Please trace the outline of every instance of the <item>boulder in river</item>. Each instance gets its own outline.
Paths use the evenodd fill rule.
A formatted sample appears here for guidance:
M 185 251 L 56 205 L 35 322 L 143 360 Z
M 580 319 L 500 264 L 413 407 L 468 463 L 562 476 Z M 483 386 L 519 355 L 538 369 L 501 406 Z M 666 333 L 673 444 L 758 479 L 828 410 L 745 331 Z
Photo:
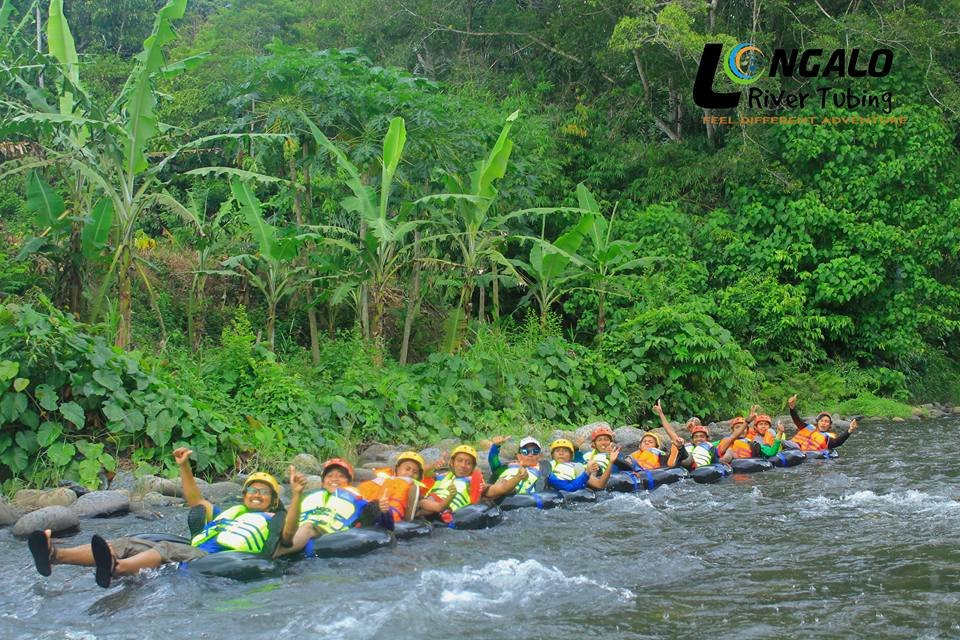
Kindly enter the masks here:
M 391 459 L 395 459 L 401 450 L 398 447 L 381 443 L 373 443 L 364 449 L 359 455 L 358 462 L 361 465 L 369 463 L 373 463 L 382 466 L 390 465 Z
M 319 474 L 321 469 L 321 463 L 316 457 L 308 453 L 299 453 L 291 460 L 291 464 L 296 467 L 297 470 L 305 474 Z
M 131 502 L 131 510 L 143 510 L 155 507 L 176 506 L 184 504 L 185 501 L 181 498 L 166 496 L 156 492 L 148 492 L 142 496 L 140 500 L 136 502 Z
M 610 427 L 609 423 L 602 421 L 597 421 L 582 426 L 573 433 L 575 441 L 582 439 L 583 445 L 581 445 L 581 450 L 588 451 L 592 449 L 592 444 L 590 438 L 591 434 L 595 428 L 602 426 Z
M 72 532 L 79 528 L 79 519 L 76 513 L 70 508 L 62 506 L 49 506 L 28 513 L 19 518 L 11 531 L 14 536 L 25 537 L 35 530 L 51 529 L 54 535 Z
M 430 465 L 435 463 L 442 458 L 447 459 L 442 450 L 438 447 L 429 447 L 419 452 L 419 453 L 427 465 Z
M 67 507 L 73 504 L 77 499 L 77 495 L 69 488 L 61 487 L 61 488 L 41 490 L 29 489 L 24 489 L 19 491 L 14 495 L 13 502 L 14 505 L 26 511 L 30 511 L 41 508 L 53 506 L 60 506 Z
M 376 477 L 376 473 L 373 470 L 365 468 L 355 468 L 355 472 L 354 483 L 358 483 L 373 479 Z
M 130 511 L 130 501 L 129 496 L 126 492 L 117 490 L 107 490 L 105 491 L 94 491 L 81 496 L 71 507 L 78 516 L 84 518 L 103 518 L 126 514 Z
M 215 504 L 222 503 L 228 501 L 234 501 L 242 499 L 242 486 L 236 483 L 227 481 L 212 483 L 203 488 L 202 493 L 205 499 Z
M 138 487 L 142 493 L 155 492 L 168 496 L 177 497 L 183 497 L 182 488 L 179 482 L 156 476 L 144 476 L 139 482 Z
M 9 526 L 17 522 L 24 514 L 23 510 L 4 502 L 0 502 L 0 527 L 4 527 Z
M 118 471 L 110 482 L 109 490 L 125 490 L 133 492 L 137 489 L 139 482 L 132 472 L 126 471 Z
M 892 418 L 892 422 L 906 422 L 906 421 L 903 417 L 897 416 Z
M 645 432 L 635 427 L 624 426 L 619 428 L 614 431 L 615 435 L 615 441 L 623 450 L 625 454 L 631 453 L 639 448 L 640 442 Z

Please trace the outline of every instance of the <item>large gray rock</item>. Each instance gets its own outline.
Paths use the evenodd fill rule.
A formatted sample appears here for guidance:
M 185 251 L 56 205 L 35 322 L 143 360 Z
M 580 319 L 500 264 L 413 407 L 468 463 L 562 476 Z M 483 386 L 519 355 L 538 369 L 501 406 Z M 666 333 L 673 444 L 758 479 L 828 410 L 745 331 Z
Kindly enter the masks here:
M 355 475 L 353 481 L 355 484 L 366 481 L 374 479 L 376 477 L 376 473 L 372 469 L 362 468 L 355 468 Z
M 306 475 L 306 486 L 304 490 L 304 494 L 318 490 L 322 488 L 322 479 L 320 475 Z
M 17 522 L 24 514 L 23 510 L 8 504 L 4 502 L 0 502 L 0 527 L 4 527 L 9 526 Z
M 69 488 L 61 487 L 61 488 L 41 490 L 27 489 L 20 490 L 14 495 L 13 502 L 14 505 L 26 511 L 30 511 L 45 507 L 56 506 L 60 506 L 67 507 L 73 504 L 77 499 L 76 493 Z
M 614 431 L 615 435 L 615 441 L 623 449 L 625 453 L 630 453 L 638 449 L 642 438 L 645 432 L 635 427 L 625 427 L 618 428 Z
M 360 453 L 358 461 L 361 465 L 368 463 L 375 463 L 383 466 L 389 464 L 391 460 L 391 455 L 394 460 L 401 450 L 395 446 L 379 443 L 373 443 L 367 447 Z
M 445 456 L 449 457 L 450 452 L 455 448 L 461 444 L 460 441 L 452 438 L 446 438 L 439 441 L 435 446 L 441 450 L 445 455 Z
M 242 498 L 242 485 L 232 482 L 225 481 L 212 483 L 206 486 L 202 491 L 203 497 L 213 503 L 221 503 L 227 501 L 234 501 Z
M 13 535 L 23 537 L 35 530 L 51 529 L 54 535 L 69 532 L 79 528 L 79 519 L 77 515 L 71 508 L 62 506 L 50 506 L 33 511 L 22 516 L 11 529 Z
M 930 418 L 940 418 L 945 416 L 946 414 L 944 411 L 938 408 L 934 408 L 929 410 Z
M 306 474 L 319 474 L 321 470 L 321 462 L 314 456 L 308 453 L 299 453 L 291 460 L 291 464 L 300 472 Z
M 71 507 L 78 516 L 84 518 L 103 518 L 126 514 L 130 511 L 130 501 L 128 492 L 116 490 L 90 492 L 79 498 Z
M 138 489 L 143 493 L 154 492 L 173 497 L 183 497 L 182 487 L 178 481 L 176 481 L 156 476 L 145 476 L 139 480 Z
M 594 429 L 600 426 L 612 427 L 609 423 L 603 421 L 599 421 L 584 425 L 577 429 L 573 434 L 575 440 L 582 440 L 584 444 L 581 446 L 581 450 L 590 450 L 592 446 L 590 439 L 591 434 Z
M 128 471 L 121 471 L 116 473 L 111 481 L 109 489 L 114 490 L 127 490 L 133 492 L 138 488 L 139 481 L 134 475 L 134 474 Z
M 447 459 L 449 451 L 446 455 L 439 447 L 429 447 L 419 452 L 427 465 L 432 465 L 438 462 L 442 458 Z
M 139 501 L 135 502 L 131 502 L 131 510 L 143 510 L 156 507 L 177 506 L 184 504 L 186 502 L 181 498 L 166 496 L 156 492 L 148 492 L 141 497 Z

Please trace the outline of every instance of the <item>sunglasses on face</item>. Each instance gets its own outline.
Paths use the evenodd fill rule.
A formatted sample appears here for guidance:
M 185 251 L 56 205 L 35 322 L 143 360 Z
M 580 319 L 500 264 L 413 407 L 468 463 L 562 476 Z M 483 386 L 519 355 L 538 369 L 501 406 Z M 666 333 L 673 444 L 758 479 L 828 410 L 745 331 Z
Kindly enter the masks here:
M 272 495 L 272 490 L 268 488 L 255 487 L 251 486 L 244 490 L 247 495 L 259 495 L 268 497 Z
M 538 455 L 541 453 L 541 449 L 538 447 L 524 447 L 519 449 L 519 453 L 522 455 Z

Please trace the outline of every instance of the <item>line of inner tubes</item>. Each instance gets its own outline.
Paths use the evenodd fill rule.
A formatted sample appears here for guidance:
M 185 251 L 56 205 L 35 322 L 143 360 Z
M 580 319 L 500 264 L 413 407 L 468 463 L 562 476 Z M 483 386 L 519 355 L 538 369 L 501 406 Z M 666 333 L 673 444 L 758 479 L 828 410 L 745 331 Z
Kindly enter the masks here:
M 496 504 L 482 503 L 465 506 L 455 512 L 450 522 L 418 520 L 397 522 L 393 533 L 377 527 L 354 528 L 322 536 L 311 541 L 305 549 L 304 557 L 345 558 L 361 556 L 376 550 L 394 546 L 397 541 L 430 536 L 436 526 L 462 530 L 474 530 L 494 527 L 503 520 L 503 512 L 525 508 L 550 509 L 571 503 L 596 502 L 601 492 L 583 489 L 578 491 L 544 491 L 528 494 L 506 496 Z M 829 459 L 837 456 L 833 451 L 806 452 L 796 449 L 785 449 L 770 459 L 753 458 L 735 459 L 729 464 L 722 463 L 700 466 L 691 472 L 679 466 L 638 472 L 612 472 L 605 491 L 632 493 L 651 490 L 689 478 L 700 484 L 719 482 L 735 473 L 754 473 L 799 465 L 809 459 Z M 180 570 L 191 574 L 220 577 L 243 581 L 280 576 L 288 562 L 297 556 L 276 560 L 253 554 L 229 551 L 212 554 L 180 565 Z M 170 541 L 189 544 L 189 539 L 171 534 L 146 533 L 135 536 L 154 541 Z

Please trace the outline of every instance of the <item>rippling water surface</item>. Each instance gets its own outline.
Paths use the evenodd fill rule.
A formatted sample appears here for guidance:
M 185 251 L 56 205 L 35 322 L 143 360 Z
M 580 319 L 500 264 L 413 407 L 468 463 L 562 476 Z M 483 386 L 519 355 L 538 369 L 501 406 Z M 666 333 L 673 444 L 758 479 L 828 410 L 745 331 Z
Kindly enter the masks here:
M 768 638 L 786 635 L 808 638 L 960 638 L 960 456 L 938 454 L 960 427 L 960 420 L 917 423 L 867 423 L 841 450 L 841 458 L 739 478 L 708 487 L 687 482 L 639 495 L 618 495 L 601 503 L 545 512 L 512 512 L 498 528 L 474 532 L 437 530 L 432 538 L 401 543 L 395 548 L 358 559 L 302 561 L 282 578 L 249 583 L 195 577 L 167 568 L 118 582 L 106 592 L 95 585 L 92 569 L 57 566 L 49 579 L 35 574 L 25 543 L 0 530 L 0 561 L 4 578 L 0 596 L 0 638 L 140 639 L 305 637 L 370 638 L 411 638 L 426 635 L 457 639 L 602 638 Z M 185 533 L 185 511 L 173 509 L 162 521 L 146 523 L 131 516 L 105 521 L 84 521 L 82 533 L 60 544 L 84 543 L 95 532 L 110 536 L 149 530 Z

